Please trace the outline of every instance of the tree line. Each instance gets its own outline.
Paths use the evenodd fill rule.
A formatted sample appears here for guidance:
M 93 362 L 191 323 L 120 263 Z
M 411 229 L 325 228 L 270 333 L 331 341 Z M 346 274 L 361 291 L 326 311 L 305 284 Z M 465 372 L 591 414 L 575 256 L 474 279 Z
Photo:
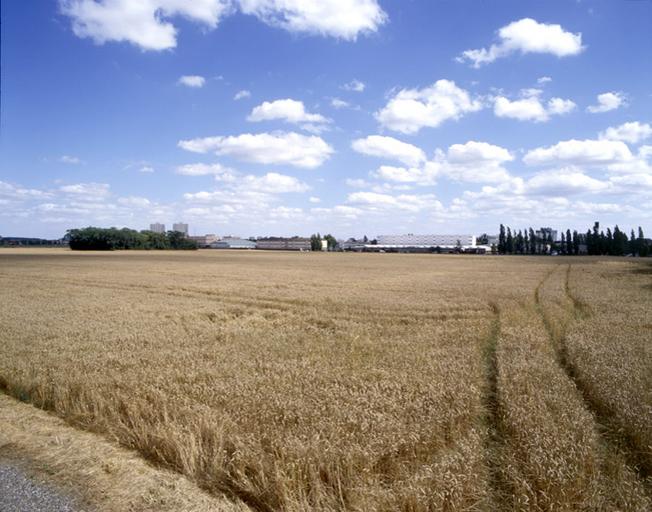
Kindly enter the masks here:
M 552 230 L 543 230 L 535 232 L 532 228 L 517 231 L 500 224 L 498 240 L 498 244 L 493 249 L 500 254 L 550 254 L 554 252 L 563 255 L 576 255 L 580 254 L 622 256 L 628 254 L 644 257 L 650 255 L 652 251 L 650 240 L 646 239 L 640 225 L 636 234 L 633 228 L 629 236 L 616 225 L 613 229 L 607 227 L 606 232 L 600 228 L 599 222 L 595 222 L 593 228 L 584 233 L 569 229 L 561 232 L 560 240 L 553 240 Z
M 131 249 L 144 250 L 197 250 L 197 243 L 187 238 L 183 233 L 176 231 L 169 231 L 165 233 L 156 233 L 148 230 L 138 231 L 126 228 L 107 228 L 88 227 L 68 230 L 66 237 L 72 250 L 127 250 Z

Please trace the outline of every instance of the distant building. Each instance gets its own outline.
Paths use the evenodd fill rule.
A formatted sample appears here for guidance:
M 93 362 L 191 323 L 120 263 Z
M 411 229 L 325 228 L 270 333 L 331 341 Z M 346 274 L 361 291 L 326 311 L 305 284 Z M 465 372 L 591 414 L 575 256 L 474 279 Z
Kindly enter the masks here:
M 558 240 L 557 239 L 558 231 L 553 229 L 549 227 L 543 227 L 541 228 L 535 232 L 537 238 L 541 239 L 542 240 L 548 240 L 549 236 L 551 237 L 553 242 Z
M 188 236 L 188 239 L 195 241 L 200 248 L 204 247 L 208 247 L 212 244 L 220 240 L 218 236 L 214 234 L 205 234 L 207 235 L 195 236 Z
M 265 238 L 260 238 L 256 240 L 256 248 L 263 250 L 286 250 L 309 251 L 311 247 L 310 239 L 302 237 L 282 238 L 284 237 L 269 237 Z
M 159 223 L 153 223 L 151 224 L 150 225 L 150 231 L 157 233 L 165 233 L 165 224 Z
M 174 223 L 173 226 L 173 231 L 184 233 L 185 236 L 188 236 L 189 233 L 188 228 L 188 224 L 186 223 L 182 223 L 178 222 L 180 223 Z
M 403 235 L 381 235 L 377 237 L 377 246 L 391 248 L 434 248 L 438 247 L 443 248 L 464 248 L 476 246 L 476 237 L 473 235 L 457 234 L 447 235 L 423 235 L 405 234 Z
M 229 237 L 218 241 L 211 243 L 209 247 L 215 249 L 256 249 L 256 242 L 249 240 L 238 238 Z
M 490 247 L 494 245 L 498 247 L 499 241 L 499 236 L 497 235 L 488 235 L 486 238 L 486 245 L 490 246 Z
M 339 247 L 344 251 L 355 251 L 359 252 L 364 251 L 366 243 L 362 240 L 357 240 L 354 238 L 347 239 L 349 240 L 339 242 Z

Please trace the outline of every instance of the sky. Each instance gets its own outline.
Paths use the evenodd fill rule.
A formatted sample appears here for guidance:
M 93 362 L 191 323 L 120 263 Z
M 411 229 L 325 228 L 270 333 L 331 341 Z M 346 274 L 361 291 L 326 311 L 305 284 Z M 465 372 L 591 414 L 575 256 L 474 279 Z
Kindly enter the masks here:
M 148 228 L 151 222 L 187 222 L 192 234 L 255 236 L 331 233 L 340 238 L 406 233 L 497 233 L 499 222 L 518 228 L 549 226 L 586 231 L 593 222 L 652 231 L 652 1 L 404 0 L 6 0 L 1 3 L 0 236 L 60 237 L 70 228 L 86 226 Z

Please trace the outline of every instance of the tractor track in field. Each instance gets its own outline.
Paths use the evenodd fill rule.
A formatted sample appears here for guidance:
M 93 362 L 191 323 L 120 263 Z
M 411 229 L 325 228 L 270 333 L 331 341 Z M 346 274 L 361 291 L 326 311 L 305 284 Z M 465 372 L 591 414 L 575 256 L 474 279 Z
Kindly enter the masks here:
M 592 416 L 597 429 L 608 453 L 618 453 L 623 457 L 627 464 L 638 477 L 649 495 L 652 496 L 652 470 L 647 463 L 644 457 L 637 448 L 633 439 L 614 417 L 613 413 L 598 399 L 594 396 L 589 385 L 582 380 L 575 364 L 569 354 L 567 336 L 570 328 L 575 322 L 592 316 L 591 307 L 573 294 L 570 285 L 571 263 L 566 268 L 564 282 L 564 290 L 567 306 L 568 316 L 567 320 L 558 320 L 563 322 L 561 329 L 556 329 L 554 324 L 555 320 L 546 313 L 545 303 L 541 298 L 541 289 L 560 267 L 560 263 L 544 276 L 535 290 L 535 304 L 557 356 L 558 363 L 575 386 L 583 400 L 586 409 Z
M 497 352 L 501 329 L 501 317 L 500 308 L 496 302 L 490 302 L 489 307 L 491 308 L 493 317 L 487 339 L 483 348 L 483 356 L 485 367 L 485 387 L 482 398 L 485 415 L 484 419 L 487 430 L 485 441 L 485 450 L 489 481 L 489 487 L 491 494 L 489 498 L 491 507 L 501 509 L 502 496 L 509 493 L 501 471 L 499 454 L 504 443 L 503 427 L 500 420 L 498 379 L 499 369 Z

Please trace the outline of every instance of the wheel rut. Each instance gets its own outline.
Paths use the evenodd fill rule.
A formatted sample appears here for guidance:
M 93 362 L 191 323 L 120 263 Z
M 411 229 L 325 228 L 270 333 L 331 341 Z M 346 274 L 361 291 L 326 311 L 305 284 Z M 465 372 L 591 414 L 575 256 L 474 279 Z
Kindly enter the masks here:
M 553 319 L 546 311 L 545 304 L 541 296 L 541 289 L 562 264 L 558 264 L 543 277 L 535 291 L 535 304 L 551 341 L 556 352 L 558 362 L 560 366 L 572 381 L 582 397 L 585 407 L 593 417 L 597 429 L 608 453 L 618 453 L 624 458 L 627 464 L 638 477 L 649 495 L 652 496 L 652 470 L 647 463 L 645 458 L 637 448 L 635 442 L 619 424 L 612 414 L 599 400 L 595 398 L 590 388 L 580 377 L 577 367 L 569 354 L 567 336 L 573 323 L 588 318 L 593 314 L 589 305 L 584 302 L 573 294 L 570 286 L 571 264 L 567 265 L 564 278 L 564 290 L 567 315 L 566 319 Z
M 500 308 L 496 302 L 489 303 L 493 317 L 488 335 L 483 350 L 483 356 L 485 368 L 485 387 L 482 400 L 485 413 L 484 421 L 487 429 L 487 434 L 485 441 L 486 462 L 489 475 L 490 498 L 492 507 L 499 509 L 504 497 L 508 492 L 507 485 L 502 475 L 500 467 L 500 452 L 504 443 L 503 430 L 500 419 L 499 403 L 498 374 L 499 370 L 497 350 L 500 336 L 501 326 Z

